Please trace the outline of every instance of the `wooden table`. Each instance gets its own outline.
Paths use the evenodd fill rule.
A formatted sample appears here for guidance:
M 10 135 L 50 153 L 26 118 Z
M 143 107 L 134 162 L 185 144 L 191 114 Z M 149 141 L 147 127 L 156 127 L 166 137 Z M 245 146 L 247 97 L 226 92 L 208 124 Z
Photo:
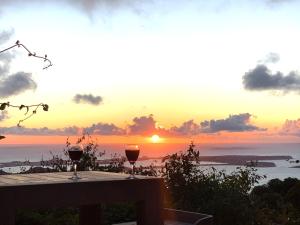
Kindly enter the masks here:
M 78 182 L 67 179 L 73 175 L 69 172 L 30 174 L 4 175 L 0 175 L 0 225 L 15 225 L 15 213 L 18 208 L 41 208 L 64 207 L 75 206 L 80 208 L 80 225 L 97 225 L 101 224 L 101 214 L 99 208 L 99 204 L 103 203 L 127 201 L 136 203 L 137 213 L 137 225 L 163 225 L 162 205 L 163 191 L 163 182 L 161 178 L 139 176 L 139 179 L 130 180 L 126 179 L 129 175 L 125 174 L 110 173 L 94 171 L 78 172 L 81 178 Z

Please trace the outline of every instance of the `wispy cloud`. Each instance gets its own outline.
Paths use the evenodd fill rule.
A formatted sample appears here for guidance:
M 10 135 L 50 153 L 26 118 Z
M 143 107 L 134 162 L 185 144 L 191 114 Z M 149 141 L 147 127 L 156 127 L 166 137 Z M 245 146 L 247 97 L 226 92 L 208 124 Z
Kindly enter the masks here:
M 95 105 L 100 105 L 98 104 L 102 103 L 103 99 L 101 96 L 94 96 L 91 94 L 86 94 L 80 95 L 82 94 L 76 94 L 73 99 L 74 102 L 78 104 L 81 103 L 85 103 Z
M 38 135 L 42 136 L 57 135 L 79 135 L 81 134 L 81 130 L 80 128 L 76 126 L 68 127 L 60 129 L 50 129 L 46 127 L 40 128 L 30 128 L 14 126 L 12 127 L 0 127 L 0 133 L 3 134 L 23 135 Z
M 12 29 L 8 30 L 6 30 L 0 31 L 0 45 L 6 42 L 13 36 L 14 32 L 14 30 Z
M 300 119 L 296 119 L 298 120 L 286 120 L 285 123 L 284 123 L 279 131 L 280 136 L 281 135 L 285 135 L 298 136 L 300 137 Z
M 0 77 L 2 77 L 8 74 L 10 67 L 11 60 L 14 58 L 14 54 L 10 51 L 7 51 L 0 54 Z M 0 32 L 0 45 L 4 43 L 8 40 L 10 39 L 14 32 L 13 30 L 7 31 L 5 30 Z M 0 49 L 1 51 L 2 49 L 2 48 Z M 4 47 L 3 49 L 5 49 Z
M 287 3 L 294 2 L 297 0 L 267 0 L 267 3 L 272 4 L 276 4 Z
M 115 125 L 111 123 L 96 123 L 98 124 L 93 124 L 92 126 L 84 128 L 83 130 L 84 132 L 85 133 L 97 135 L 124 135 L 126 132 L 126 130 L 118 127 Z
M 267 54 L 264 59 L 257 61 L 261 64 L 276 63 L 280 61 L 280 56 L 279 54 L 274 52 L 271 52 Z
M 273 74 L 272 73 L 265 65 L 257 65 L 254 69 L 247 72 L 243 77 L 243 84 L 245 89 L 250 90 L 262 91 L 263 90 L 274 90 L 286 92 L 293 91 L 300 91 L 300 75 L 298 72 L 292 71 L 286 75 L 279 71 Z
M 4 111 L 1 111 L 0 114 L 0 122 L 5 120 L 9 118 L 8 113 L 5 109 Z
M 16 72 L 18 73 L 13 74 L 1 79 L 0 82 L 0 94 L 1 98 L 17 95 L 27 90 L 35 90 L 37 86 L 35 82 L 32 78 L 30 73 L 20 72 Z

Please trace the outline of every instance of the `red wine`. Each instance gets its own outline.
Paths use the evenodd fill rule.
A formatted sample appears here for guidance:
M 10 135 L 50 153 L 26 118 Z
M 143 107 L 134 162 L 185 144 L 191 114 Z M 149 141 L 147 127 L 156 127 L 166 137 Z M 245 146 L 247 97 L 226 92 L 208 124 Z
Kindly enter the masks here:
M 125 150 L 126 156 L 130 164 L 134 164 L 138 158 L 139 154 L 139 150 Z
M 69 156 L 70 157 L 72 161 L 79 161 L 83 153 L 83 151 L 81 150 L 68 150 Z

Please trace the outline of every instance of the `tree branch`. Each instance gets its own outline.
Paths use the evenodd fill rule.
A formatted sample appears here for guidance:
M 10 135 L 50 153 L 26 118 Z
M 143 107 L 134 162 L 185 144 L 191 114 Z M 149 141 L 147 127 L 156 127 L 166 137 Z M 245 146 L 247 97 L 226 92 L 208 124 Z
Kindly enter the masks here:
M 46 56 L 41 56 L 37 55 L 34 51 L 33 54 L 25 45 L 21 44 L 19 40 L 18 39 L 14 45 L 9 47 L 5 49 L 0 51 L 0 54 L 13 48 L 18 47 L 23 47 L 28 53 L 29 58 L 31 56 L 45 60 L 43 61 L 48 63 L 48 65 L 44 67 L 42 68 L 45 69 L 46 69 L 53 65 L 51 61 L 47 58 L 47 54 L 44 55 Z
M 21 123 L 33 116 L 33 115 L 37 113 L 37 111 L 41 106 L 43 109 L 43 111 L 48 111 L 49 107 L 47 104 L 39 103 L 41 104 L 29 105 L 22 105 L 24 104 L 17 106 L 19 105 L 13 105 L 8 102 L 4 103 L 0 103 L 0 110 L 4 110 L 8 107 L 12 107 L 17 108 L 20 110 L 22 110 L 24 107 L 26 110 L 26 111 L 24 115 L 27 116 L 23 119 L 19 120 L 18 124 L 16 125 L 19 127 L 21 127 Z M 34 108 L 29 115 L 27 115 L 30 109 L 30 108 Z
M 44 111 L 48 111 L 49 107 L 47 104 L 39 103 L 41 104 L 29 105 L 13 105 L 8 102 L 4 103 L 0 103 L 0 110 L 4 110 L 8 107 L 12 107 L 17 108 L 21 111 L 24 107 L 26 109 L 25 116 L 27 116 L 23 119 L 19 120 L 18 124 L 17 125 L 19 128 L 21 125 L 21 123 L 33 116 L 37 111 L 40 107 L 42 107 Z M 47 55 L 43 56 L 36 55 L 36 53 L 34 52 L 32 53 L 25 45 L 21 44 L 19 40 L 17 40 L 15 44 L 5 49 L 0 51 L 0 54 L 13 48 L 17 47 L 21 47 L 25 49 L 28 53 L 28 56 L 31 56 L 42 59 L 46 62 L 49 64 L 42 69 L 46 69 L 53 65 L 51 61 L 47 58 Z M 34 108 L 31 113 L 32 114 L 27 115 L 30 109 L 30 108 Z M 0 138 L 1 140 L 1 137 L 4 138 L 4 136 L 0 136 Z

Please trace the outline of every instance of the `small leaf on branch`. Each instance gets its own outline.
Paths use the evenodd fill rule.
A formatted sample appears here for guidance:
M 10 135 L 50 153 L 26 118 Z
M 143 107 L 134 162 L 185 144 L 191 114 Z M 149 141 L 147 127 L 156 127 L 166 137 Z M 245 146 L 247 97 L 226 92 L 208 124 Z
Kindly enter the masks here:
M 35 110 L 31 113 L 36 114 L 37 111 Z
M 21 109 L 25 108 L 25 105 L 20 105 L 19 108 L 19 110 L 23 110 Z
M 43 106 L 43 110 L 46 111 L 48 111 L 49 107 L 47 104 L 44 104 Z
M 2 103 L 0 106 L 0 110 L 4 110 L 6 107 L 7 105 L 8 107 L 8 103 Z

